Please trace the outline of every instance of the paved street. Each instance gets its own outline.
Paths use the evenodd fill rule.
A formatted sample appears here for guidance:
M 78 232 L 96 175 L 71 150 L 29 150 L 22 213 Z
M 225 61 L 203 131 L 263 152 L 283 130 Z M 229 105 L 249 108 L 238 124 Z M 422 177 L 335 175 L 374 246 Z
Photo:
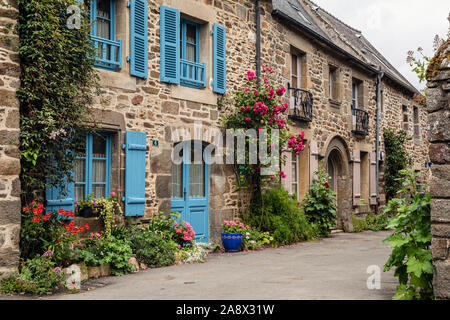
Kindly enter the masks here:
M 235 254 L 210 254 L 205 264 L 181 265 L 149 270 L 120 277 L 110 277 L 92 281 L 88 285 L 97 288 L 82 293 L 45 297 L 45 299 L 167 299 L 342 299 L 391 299 L 397 284 L 397 279 L 393 277 L 393 272 L 381 273 L 381 289 L 367 290 L 366 280 L 370 275 L 365 272 L 368 266 L 377 265 L 382 268 L 390 253 L 387 245 L 380 242 L 389 232 L 368 232 L 350 234 L 338 233 L 324 240 L 288 247 L 268 249 L 254 252 L 243 252 Z

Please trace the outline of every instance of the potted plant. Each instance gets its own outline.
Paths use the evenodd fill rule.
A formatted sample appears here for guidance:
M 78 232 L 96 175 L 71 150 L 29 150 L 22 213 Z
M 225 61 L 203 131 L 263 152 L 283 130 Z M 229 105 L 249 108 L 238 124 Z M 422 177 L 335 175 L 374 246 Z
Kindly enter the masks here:
M 92 193 L 86 197 L 86 199 L 80 202 L 75 202 L 76 207 L 77 215 L 84 218 L 98 217 L 100 212 L 102 208 L 102 205 L 98 204 L 93 198 L 93 197 Z
M 224 231 L 221 235 L 222 243 L 224 247 L 226 252 L 239 252 L 243 241 L 243 234 L 249 227 L 244 225 L 237 217 L 234 221 L 223 221 L 223 227 Z

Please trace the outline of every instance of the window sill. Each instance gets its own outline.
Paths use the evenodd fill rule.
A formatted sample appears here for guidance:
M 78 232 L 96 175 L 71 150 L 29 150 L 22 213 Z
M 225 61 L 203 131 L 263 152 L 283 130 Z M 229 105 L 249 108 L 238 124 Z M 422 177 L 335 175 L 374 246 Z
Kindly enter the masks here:
M 171 85 L 172 91 L 171 97 L 177 99 L 182 100 L 186 100 L 199 103 L 213 105 L 217 105 L 217 95 L 209 88 L 202 88 L 202 89 L 187 87 L 180 85 Z
M 123 69 L 119 72 L 96 68 L 97 71 L 100 78 L 100 84 L 101 86 L 118 88 L 121 89 L 136 91 L 136 78 L 132 76 L 127 73 L 123 72 Z

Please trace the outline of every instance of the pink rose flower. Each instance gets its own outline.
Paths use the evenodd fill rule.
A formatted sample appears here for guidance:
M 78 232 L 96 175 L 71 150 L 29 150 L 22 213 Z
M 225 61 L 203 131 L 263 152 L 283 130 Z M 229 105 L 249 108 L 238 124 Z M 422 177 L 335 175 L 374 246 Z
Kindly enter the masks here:
M 278 96 L 282 96 L 286 91 L 286 90 L 282 85 L 276 92 Z

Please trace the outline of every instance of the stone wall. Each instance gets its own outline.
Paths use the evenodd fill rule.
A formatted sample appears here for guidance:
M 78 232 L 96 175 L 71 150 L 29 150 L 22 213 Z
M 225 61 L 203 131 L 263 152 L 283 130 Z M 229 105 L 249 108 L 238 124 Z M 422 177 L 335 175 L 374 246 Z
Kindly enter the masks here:
M 430 136 L 429 138 L 431 143 L 429 153 L 430 159 L 433 164 L 431 169 L 432 173 L 430 184 L 430 190 L 432 198 L 431 202 L 432 236 L 432 252 L 434 260 L 434 292 L 437 299 L 450 299 L 450 39 L 441 47 L 431 62 L 428 71 L 427 112 L 428 110 L 428 124 L 430 131 Z
M 20 209 L 20 182 L 19 178 L 20 164 L 18 151 L 19 137 L 19 105 L 14 93 L 20 85 L 19 77 L 20 73 L 19 57 L 17 53 L 18 37 L 13 33 L 17 12 L 15 2 L 10 0 L 0 0 L 0 276 L 13 270 L 18 263 L 19 257 Z

